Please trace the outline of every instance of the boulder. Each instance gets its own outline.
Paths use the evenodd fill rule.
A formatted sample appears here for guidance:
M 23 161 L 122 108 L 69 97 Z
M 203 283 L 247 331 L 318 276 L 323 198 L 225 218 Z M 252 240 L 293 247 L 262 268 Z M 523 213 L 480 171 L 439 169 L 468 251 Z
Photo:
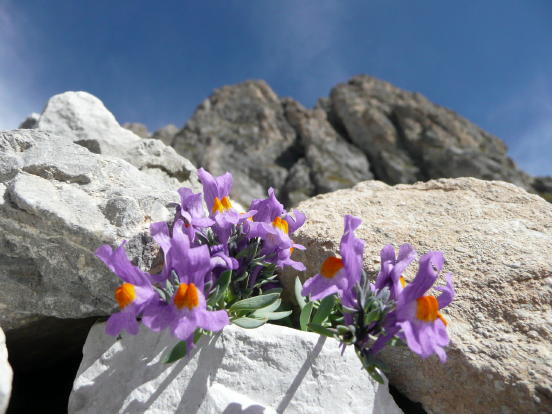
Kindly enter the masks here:
M 127 122 L 122 124 L 122 127 L 131 131 L 136 135 L 142 138 L 149 138 L 151 134 L 148 130 L 147 126 L 145 124 L 134 122 L 130 122 L 132 123 Z
M 342 357 L 338 342 L 314 334 L 274 325 L 265 325 L 259 329 L 245 330 L 233 325 L 226 327 L 222 333 L 203 339 L 190 356 L 172 364 L 165 364 L 164 359 L 176 341 L 167 331 L 155 333 L 143 328 L 136 337 L 124 336 L 120 341 L 104 334 L 105 324 L 97 324 L 92 329 L 84 346 L 83 357 L 69 402 L 69 414 L 99 413 L 148 412 L 212 414 L 219 413 L 363 413 L 398 414 L 402 412 L 396 405 L 388 391 L 388 386 L 374 383 L 363 369 L 354 352 L 349 348 Z
M 203 167 L 215 175 L 219 175 L 229 170 L 234 178 L 233 197 L 247 206 L 252 199 L 265 197 L 267 188 L 271 186 L 279 190 L 284 185 L 289 168 L 297 161 L 296 134 L 287 121 L 279 98 L 264 81 L 248 81 L 243 83 L 218 89 L 200 105 L 182 130 L 175 136 L 172 144 L 178 153 L 183 154 L 198 166 Z
M 8 361 L 8 352 L 5 343 L 5 337 L 3 332 L 0 327 L 0 414 L 4 414 L 7 408 L 10 397 L 12 385 L 12 379 L 13 375 L 11 367 Z
M 412 243 L 420 256 L 430 250 L 443 250 L 446 260 L 445 271 L 453 273 L 457 297 L 444 311 L 452 344 L 448 347 L 448 363 L 442 364 L 435 357 L 423 360 L 402 347 L 388 349 L 380 355 L 389 368 L 387 373 L 390 383 L 412 400 L 421 402 L 428 413 L 552 413 L 552 308 L 552 205 L 516 186 L 503 182 L 463 178 L 459 179 L 442 179 L 410 185 L 389 186 L 377 181 L 363 182 L 350 189 L 317 196 L 300 204 L 298 208 L 306 214 L 308 222 L 294 234 L 294 241 L 307 247 L 306 252 L 294 251 L 294 259 L 305 262 L 308 271 L 301 275 L 302 279 L 316 274 L 325 258 L 338 252 L 345 213 L 361 217 L 364 222 L 357 232 L 358 237 L 366 241 L 363 266 L 374 279 L 379 267 L 379 251 L 386 244 Z M 289 290 L 296 275 L 288 271 L 283 278 Z M 406 280 L 412 280 L 416 270 L 412 264 L 405 273 Z
M 172 124 L 169 124 L 157 130 L 153 133 L 152 138 L 155 138 L 160 140 L 166 145 L 171 145 L 173 141 L 174 137 L 178 132 L 179 128 Z
M 402 90 L 388 83 L 366 75 L 360 75 L 334 87 L 330 95 L 332 114 L 344 128 L 349 139 L 367 155 L 377 179 L 390 184 L 408 183 L 435 178 L 471 176 L 487 180 L 507 180 L 526 189 L 531 189 L 531 178 L 516 167 L 514 163 L 506 154 L 507 148 L 503 141 L 479 128 L 451 110 L 432 103 L 420 94 Z
M 197 184 L 197 178 L 195 174 L 195 167 L 185 158 L 177 154 L 172 147 L 168 147 L 159 140 L 155 139 L 142 139 L 129 130 L 119 125 L 117 121 L 113 115 L 98 98 L 86 92 L 67 92 L 53 96 L 48 102 L 38 121 L 37 128 L 46 131 L 71 139 L 76 143 L 85 147 L 96 154 L 102 154 L 122 158 L 139 169 L 162 180 L 174 189 L 181 187 L 183 182 L 190 180 Z
M 124 239 L 129 240 L 126 248 L 135 263 L 147 268 L 158 253 L 148 235 L 149 223 L 167 219 L 173 214 L 173 203 L 178 201 L 178 195 L 172 187 L 120 159 L 92 153 L 84 147 L 74 144 L 71 138 L 33 129 L 0 132 L 0 286 L 0 323 L 9 335 L 10 331 L 47 316 L 62 318 L 80 318 L 108 314 L 115 308 L 111 292 L 118 280 L 94 254 L 95 250 L 104 243 L 115 245 Z M 198 190 L 191 181 L 186 184 Z

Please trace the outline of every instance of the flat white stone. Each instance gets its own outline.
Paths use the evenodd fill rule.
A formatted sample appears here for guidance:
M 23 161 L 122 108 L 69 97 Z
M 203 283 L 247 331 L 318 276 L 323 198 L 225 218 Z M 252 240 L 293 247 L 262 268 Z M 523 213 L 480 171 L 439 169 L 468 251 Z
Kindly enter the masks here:
M 362 368 L 353 350 L 348 348 L 342 357 L 338 342 L 313 334 L 270 324 L 250 331 L 233 326 L 226 327 L 222 333 L 203 340 L 190 356 L 170 365 L 163 362 L 176 340 L 167 332 L 157 334 L 143 328 L 137 336 L 126 336 L 118 341 L 104 333 L 105 323 L 94 325 L 83 349 L 84 356 L 75 381 L 69 403 L 69 413 L 187 413 L 202 414 L 265 413 L 363 413 L 396 414 L 402 413 L 388 392 L 388 386 L 375 383 Z
M 7 349 L 5 343 L 5 335 L 0 327 L 0 414 L 5 413 L 9 402 L 11 391 L 12 385 L 13 373 L 10 365 L 8 362 L 8 354 Z

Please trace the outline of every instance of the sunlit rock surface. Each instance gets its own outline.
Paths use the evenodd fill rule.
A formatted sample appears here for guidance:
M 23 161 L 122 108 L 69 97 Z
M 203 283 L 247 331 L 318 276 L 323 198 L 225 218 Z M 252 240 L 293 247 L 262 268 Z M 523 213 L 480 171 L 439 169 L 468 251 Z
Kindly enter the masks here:
M 105 324 L 97 324 L 92 328 L 84 348 L 84 355 L 69 402 L 69 413 L 138 413 L 151 412 L 166 413 L 227 414 L 248 413 L 252 414 L 289 413 L 360 413 L 397 414 L 401 413 L 388 391 L 387 385 L 378 385 L 366 374 L 352 349 L 348 349 L 342 356 L 337 342 L 317 335 L 274 325 L 266 325 L 258 329 L 246 330 L 233 326 L 226 327 L 223 332 L 205 340 L 193 351 L 192 356 L 169 365 L 163 362 L 176 340 L 166 331 L 160 334 L 143 329 L 136 337 L 126 336 L 118 341 L 104 333 Z
M 355 234 L 366 242 L 364 260 L 365 268 L 374 279 L 379 269 L 379 251 L 386 244 L 412 243 L 420 256 L 430 250 L 442 250 L 446 259 L 444 272 L 453 272 L 457 297 L 443 312 L 449 323 L 448 328 L 451 341 L 448 351 L 449 362 L 442 365 L 436 357 L 423 360 L 403 348 L 390 348 L 381 355 L 389 370 L 387 375 L 391 383 L 413 401 L 421 401 L 428 413 L 547 413 L 552 411 L 552 204 L 514 185 L 502 182 L 464 178 L 460 179 L 443 179 L 409 185 L 390 186 L 378 181 L 363 182 L 353 188 L 317 196 L 300 204 L 297 208 L 306 214 L 308 221 L 294 235 L 294 241 L 306 246 L 307 250 L 294 252 L 294 259 L 305 262 L 308 271 L 299 275 L 303 278 L 316 274 L 325 258 L 339 252 L 339 241 L 343 232 L 343 215 L 350 214 L 360 217 L 363 223 Z M 411 282 L 417 269 L 412 264 L 403 275 Z M 289 290 L 297 273 L 287 272 L 284 279 Z

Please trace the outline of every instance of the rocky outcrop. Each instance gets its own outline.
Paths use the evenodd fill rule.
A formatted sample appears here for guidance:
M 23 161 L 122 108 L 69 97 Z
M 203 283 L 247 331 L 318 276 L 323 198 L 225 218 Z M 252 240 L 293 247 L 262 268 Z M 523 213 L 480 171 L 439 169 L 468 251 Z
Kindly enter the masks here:
M 359 181 L 374 178 L 390 184 L 409 183 L 437 178 L 470 176 L 488 180 L 504 180 L 532 191 L 532 178 L 518 169 L 506 153 L 506 146 L 501 140 L 487 133 L 449 109 L 433 104 L 421 95 L 397 88 L 386 82 L 367 76 L 358 76 L 333 88 L 329 98 L 321 98 L 314 109 L 308 110 L 289 98 L 279 99 L 264 81 L 250 81 L 218 89 L 200 105 L 192 117 L 181 131 L 166 138 L 179 153 L 217 174 L 230 170 L 236 178 L 234 196 L 244 204 L 265 194 L 265 187 L 273 186 L 287 204 L 294 204 L 313 195 L 350 187 Z
M 503 141 L 487 133 L 449 109 L 433 104 L 420 94 L 401 90 L 386 82 L 367 76 L 358 76 L 333 88 L 330 95 L 331 109 L 353 143 L 367 155 L 375 173 L 376 178 L 390 184 L 407 183 L 443 177 L 460 177 L 469 176 L 489 180 L 504 180 L 529 189 L 531 180 L 528 175 L 520 171 L 506 154 L 507 148 Z
M 354 146 L 348 142 L 335 130 L 327 119 L 326 112 L 320 109 L 308 110 L 289 98 L 283 101 L 285 110 L 286 119 L 295 130 L 304 153 L 304 158 L 309 170 L 309 176 L 314 186 L 314 193 L 305 195 L 310 196 L 352 186 L 358 182 L 373 178 L 366 156 Z
M 541 196 L 548 201 L 552 203 L 552 176 L 544 176 L 542 177 L 535 177 L 533 183 L 533 187 L 537 192 Z
M 287 121 L 279 98 L 264 81 L 248 81 L 238 85 L 223 87 L 217 90 L 201 104 L 182 130 L 175 136 L 173 145 L 178 153 L 183 154 L 198 166 L 201 166 L 218 176 L 228 170 L 233 173 L 234 183 L 233 197 L 247 206 L 253 198 L 260 198 L 266 195 L 266 188 L 272 186 L 279 189 L 284 185 L 288 172 L 297 159 L 301 149 L 297 147 L 296 133 Z
M 265 325 L 259 329 L 246 330 L 233 326 L 226 327 L 222 333 L 203 339 L 191 356 L 173 364 L 164 364 L 165 356 L 176 341 L 166 331 L 159 334 L 143 329 L 136 337 L 126 336 L 121 340 L 105 336 L 105 324 L 97 324 L 91 330 L 84 348 L 84 354 L 69 402 L 69 413 L 138 413 L 151 412 L 212 414 L 221 413 L 362 413 L 401 414 L 386 386 L 373 382 L 362 368 L 354 352 L 350 348 L 342 357 L 338 342 L 313 334 L 274 325 Z
M 128 122 L 121 125 L 122 127 L 131 131 L 136 135 L 142 138 L 150 138 L 151 135 L 146 125 L 141 123 L 135 123 L 137 122 L 129 123 Z
M 37 127 L 38 125 L 38 121 L 40 117 L 40 114 L 32 112 L 19 126 L 19 129 L 33 129 Z
M 12 379 L 13 375 L 11 367 L 8 361 L 8 352 L 5 343 L 5 337 L 3 332 L 0 327 L 0 414 L 4 414 L 7 408 L 10 397 L 12 385 Z
M 152 138 L 155 138 L 160 140 L 166 145 L 171 145 L 175 136 L 178 132 L 179 128 L 172 124 L 169 124 L 157 130 L 153 133 Z
M 37 123 L 37 128 L 60 136 L 67 137 L 94 153 L 121 158 L 145 172 L 163 180 L 168 185 L 175 189 L 181 187 L 183 182 L 190 180 L 196 183 L 195 168 L 187 159 L 177 154 L 174 149 L 163 144 L 159 139 L 142 139 L 129 130 L 120 126 L 113 115 L 97 97 L 85 92 L 66 92 L 53 96 L 49 100 Z
M 457 296 L 454 302 L 445 310 L 451 342 L 448 352 L 449 361 L 443 365 L 435 358 L 422 360 L 404 348 L 390 348 L 380 356 L 389 367 L 388 376 L 391 383 L 412 400 L 422 402 L 428 413 L 552 413 L 552 333 L 550 326 L 552 287 L 552 205 L 512 184 L 463 178 L 459 179 L 443 179 L 410 185 L 389 186 L 381 182 L 371 181 L 360 183 L 353 188 L 315 197 L 297 206 L 309 218 L 304 226 L 294 234 L 294 241 L 307 247 L 306 252 L 296 251 L 293 259 L 305 262 L 307 269 L 302 278 L 314 275 L 327 255 L 336 253 L 343 228 L 343 215 L 352 214 L 361 217 L 364 222 L 356 234 L 366 241 L 364 268 L 374 277 L 378 269 L 379 250 L 386 244 L 412 243 L 420 255 L 430 250 L 443 250 L 446 260 L 445 270 L 453 273 Z M 406 279 L 411 281 L 415 271 L 412 267 L 405 272 Z M 297 274 L 288 273 L 285 278 L 288 287 Z

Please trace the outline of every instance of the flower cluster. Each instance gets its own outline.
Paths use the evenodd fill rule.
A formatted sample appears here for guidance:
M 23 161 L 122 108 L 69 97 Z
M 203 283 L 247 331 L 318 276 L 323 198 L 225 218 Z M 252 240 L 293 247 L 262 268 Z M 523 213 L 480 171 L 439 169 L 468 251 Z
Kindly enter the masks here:
M 247 328 L 256 328 L 270 320 L 289 319 L 292 310 L 281 309 L 281 288 L 276 271 L 288 265 L 299 271 L 305 270 L 305 265 L 292 259 L 293 250 L 305 248 L 292 240 L 293 233 L 305 223 L 305 215 L 296 210 L 289 214 L 277 199 L 273 190 L 269 189 L 267 198 L 253 201 L 247 212 L 240 212 L 234 208 L 230 199 L 232 177 L 229 173 L 216 177 L 199 168 L 198 175 L 203 187 L 203 195 L 186 188 L 179 189 L 180 200 L 173 220 L 151 224 L 151 235 L 162 251 L 163 265 L 159 271 L 149 273 L 131 264 L 124 250 L 125 242 L 115 249 L 107 245 L 100 247 L 95 254 L 123 281 L 114 292 L 120 310 L 109 318 L 105 332 L 114 336 L 125 330 L 132 335 L 138 333 L 140 322 L 156 333 L 167 328 L 180 341 L 172 350 L 166 362 L 171 362 L 184 356 L 203 334 L 219 331 L 231 323 Z M 374 356 L 387 345 L 405 342 L 412 351 L 424 358 L 436 354 L 443 363 L 447 360 L 444 347 L 448 345 L 447 322 L 440 311 L 453 300 L 455 294 L 450 273 L 445 275 L 446 284 L 434 288 L 442 293 L 437 297 L 426 294 L 434 285 L 444 264 L 443 253 L 435 251 L 427 253 L 418 260 L 418 270 L 410 284 L 404 276 L 407 267 L 418 258 L 410 244 L 402 244 L 397 255 L 392 245 L 385 246 L 380 252 L 381 266 L 374 283 L 370 283 L 363 267 L 364 242 L 354 235 L 361 222 L 359 218 L 348 215 L 344 217 L 344 232 L 340 244 L 340 257 L 330 256 L 323 262 L 319 273 L 307 280 L 303 286 L 296 278 L 295 294 L 301 310 L 299 324 L 301 328 L 339 339 L 344 347 L 352 345 L 367 371 L 378 381 L 382 382 L 381 365 Z
M 164 259 L 163 269 L 157 273 L 148 273 L 131 264 L 124 250 L 125 241 L 115 249 L 107 245 L 100 247 L 95 254 L 124 282 L 114 292 L 120 310 L 108 319 L 106 333 L 116 336 L 123 330 L 133 335 L 139 332 L 139 321 L 155 332 L 167 329 L 181 341 L 173 350 L 169 359 L 174 360 L 184 355 L 203 333 L 219 331 L 232 322 L 247 328 L 258 327 L 267 321 L 288 317 L 291 311 L 279 311 L 281 290 L 276 272 L 279 267 L 290 266 L 303 271 L 305 265 L 290 258 L 294 249 L 305 249 L 293 242 L 291 236 L 305 222 L 305 216 L 298 211 L 288 213 L 270 188 L 267 199 L 254 200 L 247 212 L 239 213 L 229 200 L 233 177 L 228 173 L 216 178 L 203 169 L 198 169 L 198 175 L 203 187 L 203 196 L 186 188 L 179 189 L 180 203 L 176 209 L 174 220 L 170 223 L 162 222 L 152 224 L 150 230 L 152 237 L 162 250 Z
M 301 317 L 302 327 L 339 339 L 344 346 L 352 344 L 368 372 L 378 381 L 382 381 L 380 365 L 374 356 L 388 344 L 404 341 L 413 352 L 424 358 L 436 354 L 442 362 L 446 362 L 446 354 L 443 348 L 448 345 L 447 321 L 439 311 L 452 302 L 455 294 L 450 273 L 445 274 L 446 285 L 434 288 L 442 293 L 437 297 L 426 294 L 435 283 L 444 264 L 444 257 L 441 252 L 433 251 L 427 253 L 418 260 L 418 272 L 409 284 L 404 277 L 405 270 L 418 256 L 410 244 L 401 245 L 397 256 L 392 245 L 385 246 L 380 252 L 381 266 L 374 284 L 369 282 L 362 268 L 364 242 L 355 237 L 354 232 L 362 222 L 354 216 L 345 216 L 345 230 L 340 243 L 340 258 L 328 257 L 322 265 L 319 273 L 307 280 L 302 288 L 298 279 L 296 285 L 296 295 L 302 308 Z M 304 301 L 306 296 L 310 297 L 311 302 Z M 317 312 L 310 318 L 317 305 Z

